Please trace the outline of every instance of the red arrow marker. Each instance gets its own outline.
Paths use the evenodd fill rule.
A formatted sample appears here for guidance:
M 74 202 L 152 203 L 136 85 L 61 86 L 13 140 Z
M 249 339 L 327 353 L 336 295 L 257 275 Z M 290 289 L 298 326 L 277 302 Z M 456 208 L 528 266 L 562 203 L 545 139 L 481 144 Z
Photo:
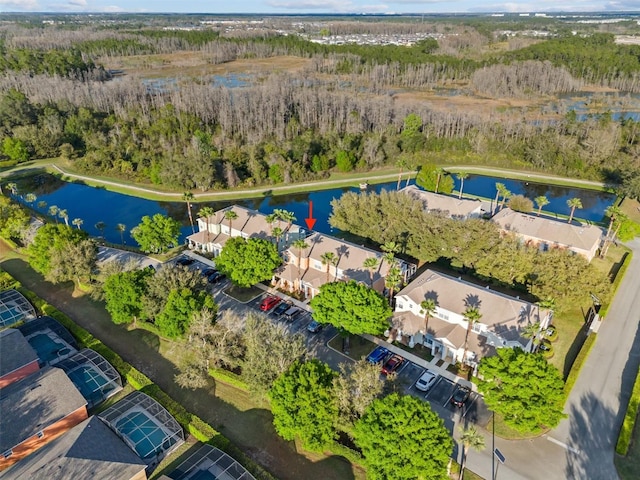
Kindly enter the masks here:
M 309 201 L 309 217 L 305 219 L 306 224 L 309 230 L 312 230 L 315 224 L 317 219 L 313 219 L 312 208 L 313 204 L 312 201 Z

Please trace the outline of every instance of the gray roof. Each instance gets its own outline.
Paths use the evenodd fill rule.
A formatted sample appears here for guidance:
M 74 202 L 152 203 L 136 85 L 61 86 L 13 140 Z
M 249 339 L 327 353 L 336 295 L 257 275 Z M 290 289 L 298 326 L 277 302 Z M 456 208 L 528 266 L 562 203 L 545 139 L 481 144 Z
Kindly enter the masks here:
M 415 199 L 421 201 L 426 211 L 439 211 L 453 218 L 466 218 L 471 215 L 479 215 L 484 212 L 482 211 L 483 203 L 479 200 L 475 200 L 460 198 L 453 196 L 426 191 L 414 185 L 410 185 L 400 190 L 400 192 L 404 193 Z
M 91 417 L 33 453 L 0 474 L 1 479 L 59 480 L 78 479 L 126 480 L 145 470 L 146 466 L 138 457 L 112 430 L 96 417 Z
M 30 345 L 19 330 L 13 329 L 8 329 L 0 332 L 0 378 L 26 365 L 38 360 L 38 357 L 35 351 Z
M 170 479 L 177 480 L 185 480 L 195 477 L 195 472 L 209 472 L 204 478 L 211 478 L 230 480 L 256 480 L 241 464 L 224 452 L 214 447 L 205 444 L 194 453 L 169 474 Z
M 47 427 L 54 424 L 85 405 L 87 402 L 64 372 L 57 368 L 48 367 L 0 390 L 0 419 L 0 452 L 7 451 Z

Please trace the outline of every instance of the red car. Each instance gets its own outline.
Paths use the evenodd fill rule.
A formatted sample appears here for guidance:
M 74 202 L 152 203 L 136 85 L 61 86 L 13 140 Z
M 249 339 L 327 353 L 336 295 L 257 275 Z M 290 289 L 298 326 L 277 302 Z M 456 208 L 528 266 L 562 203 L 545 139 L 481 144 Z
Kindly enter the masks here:
M 260 304 L 259 307 L 261 311 L 265 311 L 265 312 L 270 310 L 280 303 L 282 300 L 280 297 L 276 296 L 269 296 L 265 298 L 264 298 Z
M 396 354 L 394 354 L 385 362 L 381 370 L 381 373 L 386 375 L 394 372 L 398 370 L 405 360 L 404 358 Z

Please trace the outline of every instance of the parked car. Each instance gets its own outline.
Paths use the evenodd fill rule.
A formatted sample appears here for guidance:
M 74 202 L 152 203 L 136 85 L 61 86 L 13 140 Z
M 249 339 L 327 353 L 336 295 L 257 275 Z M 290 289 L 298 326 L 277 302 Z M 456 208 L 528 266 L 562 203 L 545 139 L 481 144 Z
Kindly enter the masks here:
M 316 322 L 318 321 L 313 320 L 307 327 L 307 330 L 312 333 L 317 333 L 321 331 L 323 327 L 323 324 Z
M 295 306 L 292 306 L 282 315 L 285 320 L 291 322 L 298 318 L 304 311 L 300 308 Z
M 279 316 L 285 313 L 292 306 L 292 302 L 288 301 L 283 301 L 278 305 L 270 312 L 272 315 Z
M 395 354 L 388 358 L 381 369 L 381 373 L 387 375 L 396 371 L 400 368 L 403 363 L 404 363 L 405 359 L 399 355 Z
M 543 340 L 538 346 L 538 350 L 541 352 L 546 352 L 551 351 L 552 347 L 551 343 L 547 340 Z
M 545 336 L 548 337 L 553 337 L 556 333 L 557 331 L 555 326 L 554 325 L 550 325 L 546 328 L 545 332 Z
M 259 306 L 260 311 L 265 311 L 265 312 L 270 310 L 280 303 L 282 300 L 280 297 L 276 296 L 268 296 L 262 300 Z
M 459 408 L 463 407 L 467 401 L 470 395 L 471 391 L 468 387 L 458 385 L 455 390 L 450 400 L 451 404 Z
M 217 272 L 219 272 L 214 268 L 207 268 L 203 270 L 202 269 L 201 275 L 207 278 L 211 275 Z
M 179 265 L 184 266 L 188 266 L 194 263 L 196 261 L 192 258 L 188 257 L 181 257 L 176 260 L 176 264 Z
M 208 283 L 214 284 L 218 283 L 223 280 L 225 276 L 219 272 L 216 271 L 207 278 Z
M 386 360 L 390 353 L 389 350 L 382 346 L 378 346 L 365 358 L 369 363 L 374 364 L 382 363 Z
M 438 378 L 438 375 L 428 370 L 426 370 L 422 375 L 416 382 L 415 386 L 419 391 L 427 392 L 436 382 Z

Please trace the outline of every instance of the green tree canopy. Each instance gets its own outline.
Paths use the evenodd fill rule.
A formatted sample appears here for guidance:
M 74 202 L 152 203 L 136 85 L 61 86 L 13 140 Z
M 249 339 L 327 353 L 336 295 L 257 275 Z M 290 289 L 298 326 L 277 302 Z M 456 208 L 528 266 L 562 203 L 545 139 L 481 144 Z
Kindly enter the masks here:
M 355 425 L 354 434 L 355 442 L 362 451 L 368 467 L 367 478 L 384 480 L 391 478 L 399 480 L 421 479 L 426 480 L 441 480 L 447 477 L 447 465 L 453 449 L 453 441 L 444 425 L 443 420 L 432 410 L 427 402 L 409 395 L 401 395 L 394 393 L 386 397 L 374 401 L 366 411 L 364 415 Z
M 142 300 L 146 317 L 153 320 L 165 307 L 170 292 L 177 289 L 186 288 L 195 291 L 201 291 L 205 289 L 206 281 L 198 271 L 186 268 L 176 265 L 166 265 L 154 274 L 146 279 L 147 285 L 146 291 Z
M 329 323 L 340 329 L 356 335 L 364 333 L 375 334 L 382 334 L 389 326 L 388 318 L 392 315 L 392 311 L 384 297 L 374 290 L 352 280 L 348 282 L 334 282 L 325 284 L 320 287 L 320 292 L 311 300 L 310 305 L 313 311 L 313 318 L 320 323 Z
M 254 238 L 245 239 L 241 237 L 233 237 L 227 241 L 221 253 L 216 259 L 216 267 L 228 276 L 234 284 L 243 287 L 249 287 L 262 281 L 271 279 L 274 271 L 282 262 L 275 245 L 266 240 Z
M 142 217 L 141 223 L 132 230 L 131 234 L 144 252 L 151 253 L 160 253 L 165 252 L 171 247 L 177 245 L 180 232 L 180 223 L 172 218 L 156 213 L 153 217 L 147 216 Z
M 537 432 L 544 428 L 555 428 L 563 417 L 564 393 L 564 384 L 561 374 L 556 367 L 548 363 L 541 354 L 526 354 L 522 349 L 500 348 L 494 356 L 482 358 L 479 368 L 479 378 L 484 378 L 478 385 L 479 391 L 483 393 L 487 406 L 496 413 L 502 415 L 506 424 L 520 432 Z
M 187 288 L 180 288 L 170 292 L 165 306 L 162 312 L 156 317 L 155 322 L 161 333 L 170 338 L 177 338 L 183 335 L 187 331 L 192 320 L 195 314 L 206 308 L 213 312 L 214 318 L 217 307 L 212 297 L 203 291 L 195 292 Z
M 283 438 L 290 441 L 298 437 L 306 448 L 313 450 L 319 450 L 334 440 L 335 436 L 335 424 L 338 414 L 338 409 L 332 387 L 333 381 L 337 374 L 326 364 L 315 359 L 305 362 L 296 362 L 282 375 L 275 381 L 269 393 L 274 426 L 278 434 Z
M 116 324 L 128 323 L 134 321 L 141 317 L 143 310 L 143 306 L 142 299 L 147 287 L 146 279 L 154 275 L 152 271 L 146 268 L 144 269 L 126 271 L 112 275 L 104 282 L 103 288 L 107 310 Z
M 384 383 L 380 381 L 380 366 L 369 362 L 363 358 L 355 362 L 343 363 L 339 364 L 340 370 L 340 375 L 335 378 L 334 385 L 334 390 L 338 405 L 341 421 L 351 424 L 361 417 L 369 406 L 374 400 L 382 395 L 384 387 Z
M 449 194 L 453 192 L 454 186 L 454 180 L 452 176 L 442 169 L 433 164 L 423 164 L 420 168 L 416 178 L 416 184 L 428 191 L 433 191 L 438 193 Z
M 0 195 L 0 236 L 10 239 L 13 238 L 19 238 L 20 236 L 25 230 L 29 222 L 29 214 L 20 205 L 9 198 Z

